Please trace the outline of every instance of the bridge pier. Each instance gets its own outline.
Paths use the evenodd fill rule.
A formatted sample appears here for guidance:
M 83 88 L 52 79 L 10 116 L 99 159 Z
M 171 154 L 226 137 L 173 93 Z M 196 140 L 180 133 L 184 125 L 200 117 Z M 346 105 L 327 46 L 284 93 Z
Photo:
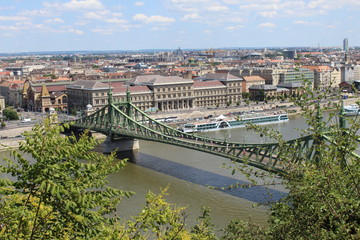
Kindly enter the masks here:
M 96 147 L 96 150 L 105 153 L 117 152 L 128 151 L 138 150 L 139 148 L 139 141 L 136 139 L 120 139 L 112 140 L 111 137 L 107 136 L 105 140 Z

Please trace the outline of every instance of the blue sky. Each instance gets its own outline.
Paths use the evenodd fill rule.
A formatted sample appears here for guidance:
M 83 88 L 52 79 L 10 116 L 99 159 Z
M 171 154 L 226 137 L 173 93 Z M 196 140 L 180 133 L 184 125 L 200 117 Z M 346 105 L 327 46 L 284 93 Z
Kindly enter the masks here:
M 115 0 L 0 0 L 0 52 L 49 51 L 95 50 L 135 50 L 140 49 L 213 48 L 236 47 L 278 47 L 305 46 L 322 47 L 341 46 L 343 38 L 348 37 L 350 46 L 360 46 L 360 0 L 152 0 L 145 1 Z

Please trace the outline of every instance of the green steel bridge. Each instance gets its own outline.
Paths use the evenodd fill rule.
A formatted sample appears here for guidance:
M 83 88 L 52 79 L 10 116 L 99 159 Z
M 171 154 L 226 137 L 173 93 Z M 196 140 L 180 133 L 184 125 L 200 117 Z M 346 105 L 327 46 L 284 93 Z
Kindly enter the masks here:
M 286 173 L 286 167 L 288 163 L 299 161 L 299 159 L 306 159 L 312 161 L 316 161 L 316 141 L 311 136 L 307 136 L 285 142 L 285 144 L 276 143 L 254 144 L 239 143 L 199 136 L 195 134 L 185 133 L 164 124 L 153 119 L 134 105 L 130 100 L 130 95 L 128 92 L 126 101 L 122 102 L 113 102 L 111 92 L 109 92 L 109 101 L 108 105 L 88 116 L 76 120 L 71 127 L 87 129 L 105 134 L 109 136 L 113 139 L 139 139 L 164 143 L 200 151 L 207 153 L 216 155 L 227 158 L 233 161 L 244 163 L 263 170 L 276 173 L 281 175 Z M 282 157 L 284 146 L 292 151 L 291 158 L 287 157 L 287 163 L 281 161 Z M 327 137 L 326 141 L 331 141 L 331 137 Z

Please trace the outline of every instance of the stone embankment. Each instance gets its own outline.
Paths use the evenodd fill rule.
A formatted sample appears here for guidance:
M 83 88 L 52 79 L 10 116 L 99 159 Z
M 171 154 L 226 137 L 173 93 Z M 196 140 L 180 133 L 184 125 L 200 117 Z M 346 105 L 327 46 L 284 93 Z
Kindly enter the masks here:
M 198 118 L 202 118 L 211 115 L 216 116 L 221 114 L 225 115 L 232 112 L 261 111 L 272 111 L 277 112 L 281 111 L 285 112 L 286 109 L 291 109 L 292 113 L 289 114 L 300 114 L 299 108 L 292 105 L 294 104 L 290 102 L 288 103 L 272 103 L 264 104 L 260 103 L 255 105 L 254 103 L 250 106 L 243 106 L 222 108 L 210 109 L 198 109 L 186 111 L 175 111 L 163 113 L 151 114 L 150 113 L 150 117 L 155 118 L 162 118 L 171 116 L 175 116 L 179 119 L 186 120 Z M 17 128 L 0 130 L 0 151 L 6 150 L 6 146 L 11 147 L 18 147 L 19 141 L 24 140 L 21 136 L 23 132 L 31 130 L 31 126 Z M 344 105 L 348 105 L 356 103 L 360 98 L 349 98 L 344 100 Z M 95 134 L 96 138 L 102 140 L 106 137 L 101 134 Z
M 27 127 L 14 128 L 10 129 L 4 129 L 0 130 L 0 151 L 3 151 L 7 149 L 7 147 L 16 148 L 18 147 L 20 141 L 24 140 L 24 137 L 23 139 L 22 135 L 25 131 L 29 131 L 33 128 L 31 126 L 27 126 Z

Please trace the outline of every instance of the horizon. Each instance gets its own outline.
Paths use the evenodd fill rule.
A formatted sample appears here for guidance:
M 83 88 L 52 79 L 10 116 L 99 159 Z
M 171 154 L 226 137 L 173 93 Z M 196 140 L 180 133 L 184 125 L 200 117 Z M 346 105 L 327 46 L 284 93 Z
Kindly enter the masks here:
M 349 42 L 349 47 L 360 46 L 360 33 L 358 29 L 360 2 L 356 0 L 301 0 L 297 1 L 279 0 L 167 0 L 141 1 L 121 1 L 113 3 L 109 0 L 68 0 L 64 1 L 52 0 L 35 0 L 31 1 L 19 0 L 3 0 L 0 4 L 0 24 L 2 43 L 0 50 L 1 54 L 10 54 L 34 52 L 65 52 L 88 51 L 134 51 L 154 49 L 189 49 L 235 49 L 239 48 L 250 49 L 273 48 L 297 48 L 289 46 L 308 46 L 308 48 L 341 48 L 343 39 L 348 38 Z

